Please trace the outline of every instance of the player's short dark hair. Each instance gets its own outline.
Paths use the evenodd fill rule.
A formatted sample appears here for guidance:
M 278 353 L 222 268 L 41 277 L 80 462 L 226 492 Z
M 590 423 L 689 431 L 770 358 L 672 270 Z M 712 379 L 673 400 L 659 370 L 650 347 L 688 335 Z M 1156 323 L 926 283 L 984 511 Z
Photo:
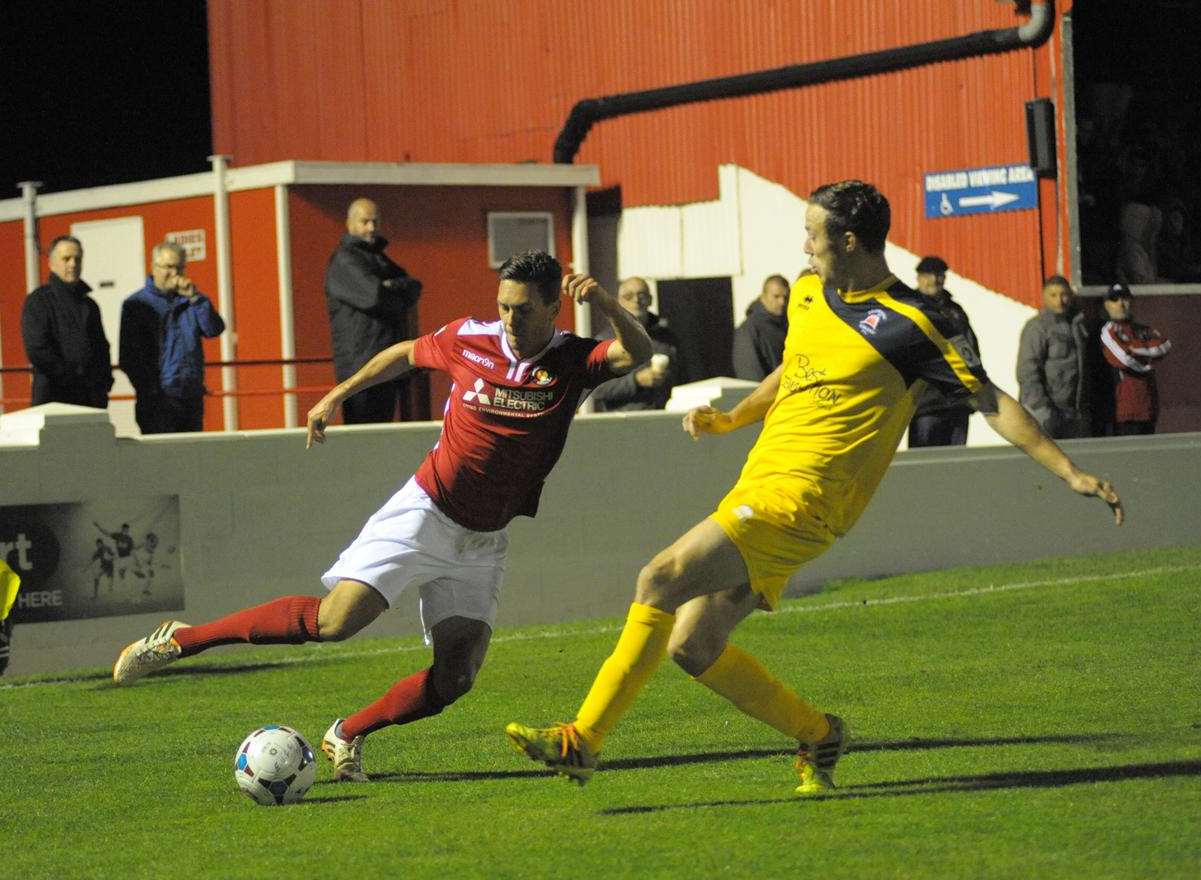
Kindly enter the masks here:
M 72 243 L 79 247 L 82 253 L 82 244 L 79 239 L 71 235 L 64 234 L 56 237 L 52 240 L 46 253 L 48 255 L 52 254 L 59 243 L 66 242 Z
M 530 250 L 509 257 L 501 266 L 499 272 L 499 279 L 535 285 L 545 304 L 553 303 L 558 297 L 563 273 L 559 262 L 547 252 L 535 250 Z
M 940 257 L 931 255 L 923 257 L 916 266 L 916 273 L 921 274 L 930 274 L 937 275 L 946 273 L 949 265 Z
M 867 251 L 882 254 L 891 222 L 890 206 L 887 199 L 872 184 L 857 180 L 846 180 L 819 186 L 810 194 L 809 201 L 817 204 L 827 211 L 827 232 L 833 239 L 848 231 L 854 233 Z
M 769 276 L 764 280 L 761 291 L 765 291 L 768 285 L 773 282 L 776 282 L 782 285 L 787 289 L 791 286 L 787 279 L 783 276 L 779 274 L 774 274 Z
M 126 530 L 130 528 L 130 524 L 128 523 L 124 523 L 120 526 L 122 530 Z

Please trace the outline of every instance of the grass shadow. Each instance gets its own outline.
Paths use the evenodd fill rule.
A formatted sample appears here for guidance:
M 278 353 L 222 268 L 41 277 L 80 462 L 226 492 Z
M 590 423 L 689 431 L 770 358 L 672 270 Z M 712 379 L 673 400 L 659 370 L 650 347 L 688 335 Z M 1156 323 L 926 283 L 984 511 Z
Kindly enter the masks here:
M 425 783 L 438 782 L 466 782 L 546 777 L 555 775 L 551 770 L 523 770 L 439 771 L 401 771 L 374 773 L 367 774 L 372 782 Z M 333 785 L 337 784 L 332 780 L 318 780 L 313 786 Z
M 1074 744 L 1111 741 L 1124 738 L 1125 734 L 1103 733 L 1099 734 L 1075 734 L 1015 737 L 969 738 L 917 738 L 893 741 L 852 741 L 848 752 L 902 751 L 968 747 L 984 747 L 1018 745 Z M 774 757 L 794 754 L 790 749 L 760 749 L 618 759 L 604 762 L 597 772 L 608 770 L 637 769 Z
M 940 748 L 1083 743 L 1123 739 L 1123 734 L 1081 734 L 969 739 L 963 738 L 913 739 L 900 741 L 854 742 L 850 750 L 856 752 L 935 749 Z M 732 751 L 718 751 L 671 755 L 624 758 L 606 761 L 597 769 L 598 773 L 617 771 L 728 762 L 792 756 L 792 751 L 785 749 L 747 749 Z M 438 771 L 400 771 L 367 774 L 373 782 L 436 783 L 541 778 L 555 775 L 553 771 L 536 769 L 518 770 Z M 320 780 L 317 785 L 334 783 Z
M 1192 760 L 1063 770 L 1005 772 L 960 776 L 937 777 L 870 783 L 848 786 L 823 795 L 781 798 L 730 800 L 658 805 L 637 805 L 600 810 L 601 815 L 626 815 L 711 807 L 772 805 L 790 803 L 801 805 L 825 801 L 899 797 L 1023 788 L 1055 788 L 1071 785 L 1188 776 L 1201 776 L 1201 760 Z

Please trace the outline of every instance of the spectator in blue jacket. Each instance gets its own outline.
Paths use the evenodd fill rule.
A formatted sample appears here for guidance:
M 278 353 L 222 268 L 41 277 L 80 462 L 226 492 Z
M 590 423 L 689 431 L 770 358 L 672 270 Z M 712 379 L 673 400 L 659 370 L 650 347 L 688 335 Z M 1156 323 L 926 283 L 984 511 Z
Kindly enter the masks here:
M 119 347 L 119 366 L 127 374 L 136 392 L 135 418 L 143 434 L 195 431 L 203 430 L 204 393 L 204 358 L 202 338 L 218 336 L 226 326 L 207 296 L 197 290 L 193 281 L 185 275 L 186 255 L 184 247 L 172 242 L 162 242 L 153 248 L 151 273 L 142 289 L 130 295 L 123 303 Z

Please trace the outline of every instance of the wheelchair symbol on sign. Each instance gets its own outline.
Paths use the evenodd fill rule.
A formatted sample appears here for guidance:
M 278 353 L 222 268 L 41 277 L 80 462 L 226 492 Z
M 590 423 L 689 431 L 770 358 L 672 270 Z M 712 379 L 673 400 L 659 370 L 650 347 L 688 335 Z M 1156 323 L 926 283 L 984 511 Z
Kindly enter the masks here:
M 945 191 L 941 196 L 939 206 L 940 213 L 945 216 L 952 214 L 954 209 Z

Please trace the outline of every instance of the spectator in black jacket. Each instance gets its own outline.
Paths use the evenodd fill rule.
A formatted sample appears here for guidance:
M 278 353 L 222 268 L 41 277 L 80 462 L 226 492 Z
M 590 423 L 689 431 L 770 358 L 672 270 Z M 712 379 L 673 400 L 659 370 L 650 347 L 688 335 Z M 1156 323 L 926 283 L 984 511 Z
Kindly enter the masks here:
M 359 198 L 352 202 L 347 213 L 347 231 L 330 259 L 325 278 L 325 292 L 330 316 L 336 378 L 340 382 L 349 378 L 377 353 L 410 336 L 408 325 L 409 311 L 416 303 L 421 293 L 421 282 L 411 277 L 383 252 L 389 242 L 379 234 L 380 214 L 378 206 L 369 199 Z M 393 421 L 396 413 L 398 397 L 407 378 L 364 389 L 342 403 L 343 423 L 350 424 Z
M 622 281 L 618 289 L 617 300 L 623 309 L 637 319 L 650 337 L 654 354 L 649 361 L 637 367 L 624 375 L 601 384 L 593 392 L 591 398 L 599 412 L 664 409 L 679 371 L 678 339 L 658 315 L 650 311 L 651 297 L 649 286 L 644 279 L 636 276 Z M 598 338 L 612 338 L 614 332 L 609 328 L 596 334 Z
M 72 236 L 60 236 L 52 241 L 49 252 L 50 275 L 48 283 L 32 291 L 25 300 L 22 310 L 22 336 L 27 357 L 33 368 L 32 405 L 60 402 L 105 409 L 108 403 L 108 392 L 113 383 L 109 344 L 104 332 L 98 305 L 88 295 L 91 289 L 81 278 L 83 252 L 81 243 Z
M 912 448 L 938 446 L 965 445 L 967 441 L 968 423 L 973 408 L 964 401 L 951 401 L 935 387 L 927 385 L 921 393 L 908 433 L 908 446 Z M 941 257 L 928 256 L 921 259 L 916 267 L 918 292 L 936 302 L 956 332 L 956 347 L 962 353 L 968 350 L 964 341 L 978 362 L 979 347 L 965 311 L 943 287 L 948 266 Z
M 765 280 L 759 297 L 747 308 L 745 321 L 735 330 L 732 356 L 735 378 L 759 382 L 773 371 L 781 363 L 788 325 L 787 312 L 790 286 L 782 275 L 772 275 Z

